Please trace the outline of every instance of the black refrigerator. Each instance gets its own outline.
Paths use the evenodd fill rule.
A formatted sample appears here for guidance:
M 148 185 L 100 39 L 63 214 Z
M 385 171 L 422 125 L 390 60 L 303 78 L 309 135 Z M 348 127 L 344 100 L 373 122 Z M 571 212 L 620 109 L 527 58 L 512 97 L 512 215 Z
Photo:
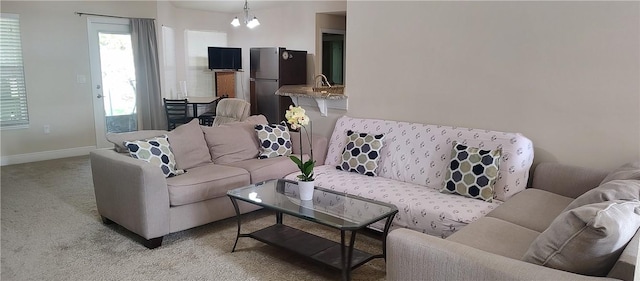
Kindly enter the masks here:
M 289 97 L 279 96 L 274 95 L 278 88 L 284 85 L 295 85 L 306 84 L 307 68 L 306 51 L 288 50 L 282 47 L 271 47 L 267 48 L 250 48 L 250 93 L 251 111 L 252 115 L 261 114 L 265 116 L 270 123 L 278 123 L 285 119 L 284 115 L 289 106 L 293 104 Z

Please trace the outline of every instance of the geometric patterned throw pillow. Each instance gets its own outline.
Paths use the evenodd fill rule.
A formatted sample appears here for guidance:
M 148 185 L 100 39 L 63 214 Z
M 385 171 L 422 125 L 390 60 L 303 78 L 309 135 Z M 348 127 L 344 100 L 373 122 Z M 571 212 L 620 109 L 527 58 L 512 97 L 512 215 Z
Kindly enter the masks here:
M 455 193 L 468 197 L 483 200 L 491 203 L 494 196 L 494 185 L 497 179 L 501 154 L 501 150 L 485 150 L 460 144 L 454 141 L 451 156 L 451 161 L 446 173 L 444 180 L 444 185 L 440 192 Z
M 165 177 L 170 177 L 182 174 L 186 171 L 182 170 L 176 170 L 175 166 L 176 164 L 175 159 L 170 147 L 167 135 L 160 136 L 145 140 L 133 141 L 125 141 L 124 143 L 128 150 L 131 157 L 145 161 L 160 167 Z
M 352 172 L 370 176 L 377 176 L 376 170 L 378 166 L 378 160 L 380 157 L 380 150 L 382 149 L 384 136 L 383 134 L 373 135 L 363 133 L 359 133 L 348 130 L 347 133 L 347 143 L 343 151 L 342 158 L 342 163 L 338 166 L 335 167 L 340 170 Z
M 260 144 L 260 153 L 258 157 L 259 159 L 263 159 L 281 156 L 288 156 L 292 154 L 292 145 L 288 128 L 285 121 L 280 124 L 259 124 L 254 126 L 257 133 Z

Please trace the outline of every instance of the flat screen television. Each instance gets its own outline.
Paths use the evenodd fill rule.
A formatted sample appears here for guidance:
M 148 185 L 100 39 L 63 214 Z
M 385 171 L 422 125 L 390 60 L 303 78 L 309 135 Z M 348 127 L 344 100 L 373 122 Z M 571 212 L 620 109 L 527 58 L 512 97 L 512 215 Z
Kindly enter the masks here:
M 227 47 L 208 47 L 208 63 L 209 69 L 214 70 L 241 70 L 242 68 L 241 48 Z

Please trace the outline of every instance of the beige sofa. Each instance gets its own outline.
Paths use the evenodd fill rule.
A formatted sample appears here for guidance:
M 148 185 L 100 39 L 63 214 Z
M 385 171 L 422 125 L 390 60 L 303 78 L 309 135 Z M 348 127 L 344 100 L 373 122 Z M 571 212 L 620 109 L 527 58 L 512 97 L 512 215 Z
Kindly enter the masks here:
M 255 124 L 267 124 L 263 116 L 253 116 L 244 121 L 213 127 L 200 126 L 196 119 L 171 131 L 142 131 L 109 135 L 108 139 L 115 144 L 115 149 L 97 150 L 90 153 L 91 166 L 98 212 L 105 223 L 116 223 L 143 238 L 141 243 L 150 249 L 160 246 L 165 235 L 234 216 L 235 212 L 226 192 L 231 189 L 270 179 L 281 178 L 297 170 L 295 164 L 287 157 L 279 157 L 266 159 L 257 159 L 259 145 L 254 128 Z M 167 134 L 178 169 L 183 169 L 188 172 L 177 176 L 166 178 L 158 167 L 147 162 L 130 157 L 122 142 L 143 139 Z M 313 136 L 314 157 L 319 164 L 323 164 L 327 143 L 326 138 L 319 136 Z M 291 132 L 293 154 L 301 154 L 299 142 L 299 134 Z M 240 204 L 241 213 L 256 210 L 257 206 L 246 204 Z M 303 148 L 309 148 L 308 142 Z
M 523 257 L 537 251 L 547 251 L 544 237 L 559 234 L 552 231 L 558 227 L 570 225 L 565 208 L 574 210 L 590 198 L 611 202 L 615 198 L 628 200 L 637 206 L 640 195 L 640 162 L 626 165 L 608 175 L 604 172 L 552 163 L 543 163 L 537 166 L 533 175 L 532 187 L 518 193 L 486 216 L 472 223 L 445 239 L 423 234 L 409 229 L 396 229 L 389 234 L 387 242 L 387 280 L 578 280 L 605 279 L 594 275 L 605 276 L 613 279 L 634 280 L 634 273 L 638 260 L 638 243 L 640 235 L 637 231 L 639 208 L 635 209 L 636 215 L 617 223 L 623 226 L 637 229 L 628 232 L 631 239 L 623 250 L 609 257 L 612 268 L 589 276 L 578 274 L 555 268 L 571 268 L 570 265 L 541 266 L 539 262 L 523 262 Z M 586 259 L 582 266 L 587 266 L 586 270 L 604 265 L 608 262 L 600 259 L 593 265 L 587 264 L 596 260 L 588 256 L 594 245 L 587 243 L 581 244 L 577 251 L 570 247 L 572 242 L 565 242 L 563 250 L 555 249 L 556 257 L 568 259 L 568 264 L 582 258 Z M 595 197 L 589 195 L 601 193 L 606 184 L 610 189 Z M 629 181 L 612 181 L 622 176 Z M 623 246 L 630 240 L 619 238 Z M 581 195 L 594 188 L 590 194 Z M 612 233 L 606 237 L 614 237 Z

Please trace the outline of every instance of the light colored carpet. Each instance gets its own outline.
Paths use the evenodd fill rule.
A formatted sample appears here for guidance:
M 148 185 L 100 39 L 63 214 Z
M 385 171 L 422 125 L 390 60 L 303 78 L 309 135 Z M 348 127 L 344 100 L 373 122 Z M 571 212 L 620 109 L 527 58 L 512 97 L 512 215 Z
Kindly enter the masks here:
M 240 238 L 236 252 L 230 253 L 236 234 L 236 219 L 228 219 L 166 236 L 161 247 L 153 250 L 145 249 L 131 233 L 119 226 L 102 224 L 96 209 L 88 157 L 70 158 L 1 167 L 1 280 L 340 280 L 340 273 L 292 254 L 286 253 L 250 238 Z M 352 280 L 385 280 L 385 262 L 381 259 L 375 259 L 353 271 Z M 243 233 L 258 229 L 276 222 L 273 214 L 264 210 L 248 214 L 243 217 Z M 339 231 L 286 216 L 286 224 L 339 241 Z M 356 248 L 375 253 L 381 252 L 381 241 L 365 235 L 358 235 Z

